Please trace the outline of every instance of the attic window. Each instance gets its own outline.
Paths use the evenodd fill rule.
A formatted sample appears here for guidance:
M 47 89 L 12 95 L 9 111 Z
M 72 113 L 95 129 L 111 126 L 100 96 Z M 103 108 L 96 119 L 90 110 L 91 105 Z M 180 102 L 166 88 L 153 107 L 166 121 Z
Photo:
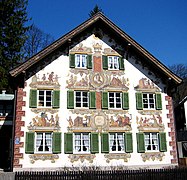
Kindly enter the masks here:
M 124 70 L 124 59 L 122 57 L 118 56 L 114 56 L 110 55 L 110 56 L 103 55 L 102 57 L 103 69 L 106 70 Z
M 87 62 L 87 55 L 83 54 L 75 54 L 75 67 L 78 68 L 86 68 Z
M 113 70 L 118 70 L 119 68 L 119 57 L 115 56 L 108 56 L 108 69 Z

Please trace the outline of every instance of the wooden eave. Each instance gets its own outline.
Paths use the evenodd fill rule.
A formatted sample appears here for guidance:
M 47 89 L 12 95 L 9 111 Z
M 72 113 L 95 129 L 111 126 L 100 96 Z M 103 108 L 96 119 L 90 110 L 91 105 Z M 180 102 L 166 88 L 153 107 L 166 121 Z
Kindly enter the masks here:
M 123 31 L 112 22 L 105 16 L 101 13 L 97 13 L 97 14 L 81 24 L 77 27 L 68 33 L 63 36 L 53 43 L 32 57 L 25 62 L 14 69 L 10 71 L 10 73 L 12 77 L 16 77 L 20 74 L 25 71 L 36 63 L 40 61 L 45 57 L 61 46 L 65 44 L 70 40 L 81 33 L 81 32 L 85 31 L 91 26 L 97 23 L 98 22 L 103 23 L 107 26 L 119 37 L 125 42 L 130 44 L 133 49 L 134 49 L 145 57 L 146 57 L 146 59 L 150 61 L 149 63 L 153 64 L 153 65 L 165 74 L 168 78 L 168 79 L 172 79 L 175 83 L 176 84 L 180 84 L 182 81 L 182 79 L 173 73 L 157 59 L 139 44 Z

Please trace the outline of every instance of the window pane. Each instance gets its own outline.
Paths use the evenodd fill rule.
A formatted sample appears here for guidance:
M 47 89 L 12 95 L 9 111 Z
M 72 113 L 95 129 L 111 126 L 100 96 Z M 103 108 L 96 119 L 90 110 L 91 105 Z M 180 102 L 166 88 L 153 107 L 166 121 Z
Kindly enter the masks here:
M 81 92 L 76 92 L 76 96 L 81 96 Z
M 119 152 L 124 151 L 124 140 L 123 135 L 124 137 L 123 133 L 117 133 L 113 134 L 113 133 L 109 135 L 109 141 L 110 151 L 115 152 Z
M 158 134 L 156 133 L 145 133 L 145 137 L 144 135 L 145 139 L 145 147 L 146 151 L 158 151 L 159 150 L 158 141 Z
M 76 133 L 74 137 L 75 138 L 74 141 L 74 151 L 77 152 L 89 152 L 90 150 L 90 146 L 89 148 L 90 144 L 89 133 Z
M 76 91 L 78 92 L 75 92 L 76 97 L 75 98 L 75 103 L 76 107 L 88 107 L 88 92 L 82 91 L 84 92 L 80 91 Z

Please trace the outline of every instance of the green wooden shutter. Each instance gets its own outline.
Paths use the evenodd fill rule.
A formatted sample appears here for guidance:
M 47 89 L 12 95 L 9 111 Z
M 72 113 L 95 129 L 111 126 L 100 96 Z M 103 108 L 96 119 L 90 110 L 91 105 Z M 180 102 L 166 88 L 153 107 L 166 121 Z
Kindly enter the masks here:
M 157 110 L 161 110 L 162 108 L 162 104 L 161 93 L 157 93 L 155 94 L 156 98 L 156 108 Z
M 54 90 L 53 93 L 53 108 L 59 108 L 60 106 L 60 90 Z
M 71 133 L 65 133 L 64 136 L 64 153 L 67 154 L 72 154 L 73 152 L 73 134 Z
M 36 108 L 37 106 L 37 90 L 35 89 L 31 89 L 30 92 L 30 96 L 29 107 L 32 108 Z
M 91 109 L 95 109 L 96 107 L 96 92 L 90 92 L 89 95 L 89 108 Z
M 87 55 L 87 67 L 88 69 L 92 69 L 92 55 Z
M 126 133 L 124 134 L 125 140 L 125 151 L 128 153 L 132 153 L 133 151 L 133 146 L 132 133 Z
M 74 91 L 70 90 L 68 91 L 67 92 L 67 108 L 69 109 L 73 109 L 74 107 Z
M 70 54 L 69 56 L 70 64 L 70 68 L 75 68 L 75 54 Z
M 102 109 L 108 109 L 108 92 L 102 92 Z
M 61 133 L 59 132 L 53 132 L 53 153 L 61 153 Z
M 101 136 L 101 152 L 104 153 L 109 153 L 109 140 L 108 133 L 102 133 Z
M 142 93 L 141 92 L 137 92 L 136 95 L 136 106 L 137 110 L 142 110 L 143 108 L 143 100 Z
M 126 110 L 129 109 L 129 97 L 128 92 L 123 92 L 122 95 L 122 100 L 123 104 L 122 102 L 123 106 L 122 108 Z
M 34 132 L 26 132 L 26 140 L 25 153 L 29 154 L 33 154 L 34 152 Z
M 119 68 L 120 70 L 124 70 L 124 59 L 121 57 L 119 57 Z
M 99 146 L 98 137 L 98 133 L 91 133 L 91 145 L 90 143 L 91 147 L 91 153 L 99 153 Z
M 102 57 L 102 61 L 103 69 L 107 70 L 108 68 L 108 57 L 103 55 Z
M 159 135 L 159 150 L 162 152 L 166 152 L 167 150 L 166 137 L 166 133 L 164 132 L 160 132 Z
M 144 133 L 137 133 L 137 144 L 138 152 L 140 153 L 144 153 L 145 151 L 145 146 L 144 137 Z

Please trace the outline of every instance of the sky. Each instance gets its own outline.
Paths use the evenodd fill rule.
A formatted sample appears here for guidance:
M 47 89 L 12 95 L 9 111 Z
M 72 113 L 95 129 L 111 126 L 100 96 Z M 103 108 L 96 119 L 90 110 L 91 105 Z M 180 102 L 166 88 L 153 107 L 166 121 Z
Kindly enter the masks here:
M 88 19 L 90 11 L 94 8 L 96 4 L 101 8 L 104 15 L 108 18 L 132 38 L 142 46 L 166 66 L 170 66 L 176 64 L 183 64 L 187 65 L 187 0 L 29 0 L 27 10 L 29 18 L 32 18 L 29 23 L 33 23 L 44 32 L 50 34 L 56 40 L 70 31 Z

